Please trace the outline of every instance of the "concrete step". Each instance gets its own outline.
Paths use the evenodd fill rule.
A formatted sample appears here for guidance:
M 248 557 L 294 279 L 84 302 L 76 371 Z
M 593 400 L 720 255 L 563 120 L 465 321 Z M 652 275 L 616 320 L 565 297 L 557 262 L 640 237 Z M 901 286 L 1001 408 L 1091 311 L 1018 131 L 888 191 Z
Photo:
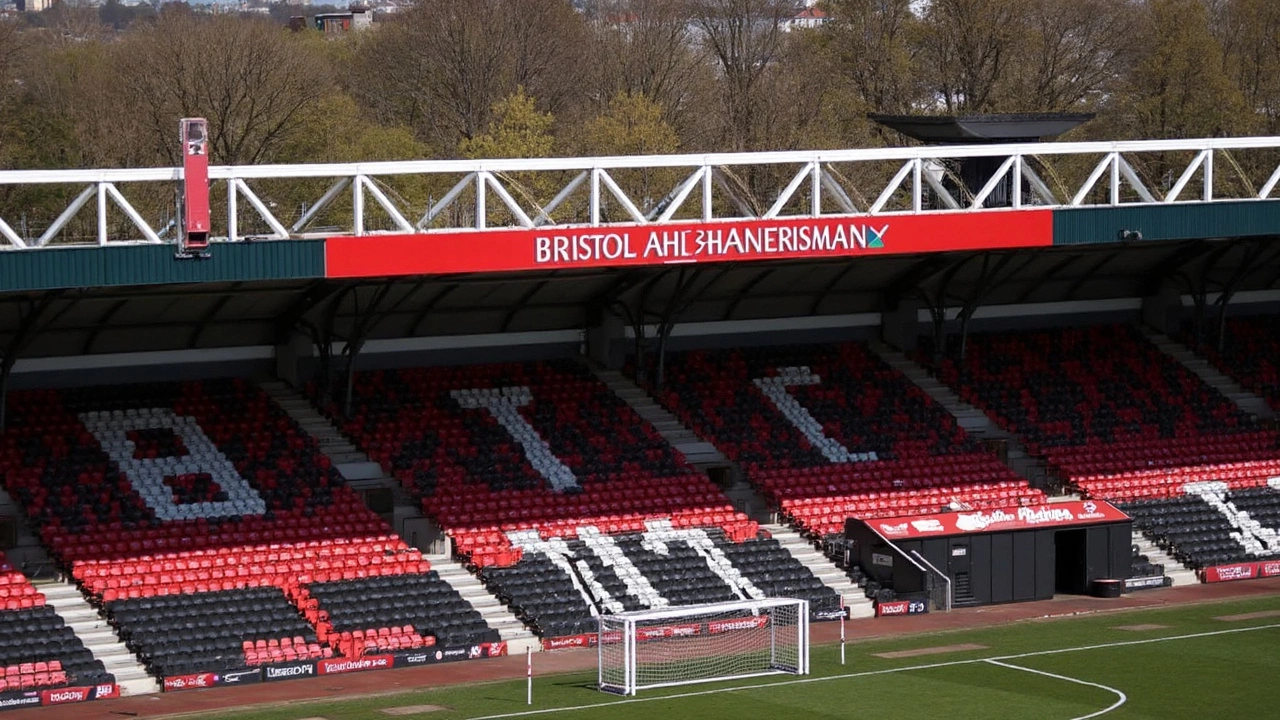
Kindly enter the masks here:
M 1211 363 L 1186 346 L 1161 333 L 1157 333 L 1145 327 L 1141 330 L 1151 342 L 1166 355 L 1180 362 L 1183 366 L 1235 404 L 1243 411 L 1261 419 L 1271 419 L 1275 417 L 1275 413 L 1264 399 L 1246 390 L 1242 386 Z
M 440 559 L 432 561 L 432 566 L 442 580 L 448 584 L 480 614 L 490 628 L 498 631 L 500 637 L 508 643 L 508 652 L 512 654 L 525 652 L 527 647 L 541 652 L 541 643 L 511 612 L 508 608 L 492 595 L 480 580 L 459 564 L 449 559 Z
M 379 479 L 385 477 L 385 473 L 379 463 L 366 460 L 362 462 L 353 462 L 338 464 L 334 465 L 338 471 L 343 477 L 349 481 Z
M 714 445 L 699 438 L 674 415 L 661 406 L 642 388 L 618 371 L 605 369 L 592 365 L 590 370 L 620 398 L 624 400 L 643 420 L 653 425 L 664 440 L 682 453 L 693 464 L 715 464 L 728 462 L 726 458 Z
M 122 693 L 133 695 L 159 692 L 160 688 L 155 679 L 150 676 L 134 654 L 124 645 L 111 627 L 87 601 L 77 588 L 67 583 L 43 583 L 40 588 L 48 604 L 76 634 L 95 658 L 101 661 L 106 669 L 116 677 L 122 689 Z
M 812 572 L 823 584 L 840 594 L 852 618 L 874 617 L 874 606 L 865 596 L 860 588 L 853 584 L 846 575 L 827 558 L 819 553 L 797 533 L 789 527 L 775 523 L 761 525 L 779 544 L 785 550 Z

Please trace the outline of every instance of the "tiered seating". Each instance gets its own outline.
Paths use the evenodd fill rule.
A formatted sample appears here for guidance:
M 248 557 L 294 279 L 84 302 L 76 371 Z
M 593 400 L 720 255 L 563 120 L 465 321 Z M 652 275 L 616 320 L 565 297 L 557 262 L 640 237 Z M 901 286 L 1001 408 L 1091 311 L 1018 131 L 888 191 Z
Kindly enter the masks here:
M 14 569 L 4 554 L 0 551 L 0 692 L 114 682 L 100 661 L 96 660 L 75 634 L 51 608 L 45 605 L 45 599 L 20 572 Z
M 455 646 L 499 641 L 497 633 L 489 628 L 475 609 L 439 578 L 434 570 L 426 574 L 395 575 L 357 579 L 312 586 L 311 595 L 326 614 L 318 620 L 326 641 L 340 649 L 345 657 L 365 654 L 370 648 L 388 650 L 439 644 Z
M 1044 456 L 1065 480 L 1090 496 L 1118 502 L 1161 547 L 1192 568 L 1272 556 L 1252 535 L 1242 535 L 1239 523 L 1250 521 L 1246 516 L 1232 517 L 1241 502 L 1256 495 L 1260 503 L 1280 501 L 1280 494 L 1263 486 L 1280 474 L 1280 443 L 1275 432 L 1258 428 L 1236 406 L 1142 337 L 1138 329 L 1120 324 L 1079 329 L 970 335 L 964 368 L 949 358 L 937 371 L 968 401 L 983 408 L 1005 427 L 1023 436 L 1030 451 Z M 1262 521 L 1261 536 L 1274 535 L 1276 524 L 1265 509 L 1251 520 Z
M 1272 408 L 1280 411 L 1280 317 L 1251 317 L 1247 318 L 1232 318 L 1227 321 L 1226 340 L 1221 353 L 1214 344 L 1198 343 L 1191 332 L 1183 332 L 1182 340 L 1248 390 L 1265 399 Z
M 1280 488 L 1254 487 L 1233 492 L 1222 499 L 1231 503 L 1233 512 L 1245 514 L 1244 524 L 1258 523 L 1254 531 L 1245 536 L 1240 525 L 1241 517 L 1233 518 L 1195 494 L 1138 501 L 1125 506 L 1126 510 L 1162 548 L 1180 562 L 1192 568 L 1198 568 L 1235 563 L 1280 558 Z
M 708 439 L 747 470 L 749 477 L 801 527 L 820 536 L 842 532 L 845 519 L 851 515 L 870 517 L 938 512 L 945 506 L 994 507 L 1041 501 L 1044 496 L 992 456 L 985 454 L 944 409 L 860 344 L 849 344 L 690 352 L 667 357 L 667 384 L 659 399 L 699 435 Z
M 800 588 L 815 598 L 815 611 L 838 606 L 838 597 L 793 558 L 773 556 L 757 537 L 757 525 L 734 511 L 718 488 L 688 465 L 645 421 L 585 368 L 568 361 L 371 372 L 357 375 L 353 416 L 343 426 L 362 448 L 423 499 L 424 509 L 454 536 L 456 550 L 478 568 L 482 580 L 536 632 L 546 638 L 594 633 L 597 612 L 647 607 L 654 603 L 694 603 L 737 597 L 749 564 L 770 573 L 760 593 Z M 662 553 L 638 540 L 645 531 L 664 538 Z M 424 627 L 417 617 L 397 616 L 389 624 Z
M 1119 501 L 1181 495 L 1185 483 L 1220 479 L 1235 487 L 1255 486 L 1280 473 L 1280 459 L 1275 432 L 1259 431 L 1237 407 L 1144 339 L 1134 327 L 1123 325 L 1105 325 L 1081 329 L 970 335 L 963 372 L 954 360 L 947 359 L 937 371 L 966 400 L 981 407 L 1006 428 L 1024 437 L 1029 451 L 1044 456 L 1067 480 L 1092 496 Z
M 11 565 L 3 551 L 0 551 L 0 611 L 9 611 L 27 608 L 42 607 L 45 603 L 45 598 L 33 587 L 25 576 Z
M 504 530 L 536 528 L 544 537 L 572 537 L 581 524 L 595 524 L 608 533 L 641 531 L 647 518 L 669 517 L 677 527 L 720 525 L 736 537 L 754 536 L 756 525 L 734 511 L 714 485 L 683 462 L 650 425 L 585 369 L 570 361 L 369 372 L 358 375 L 353 416 L 343 427 L 372 458 L 393 470 L 395 477 L 423 498 L 425 509 L 452 534 L 459 552 L 471 556 L 476 565 L 509 564 L 517 559 Z
M 327 585 L 383 576 L 415 576 L 462 600 L 437 577 L 427 578 L 428 564 L 405 544 L 347 488 L 311 439 L 260 390 L 248 382 L 229 381 L 17 393 L 11 395 L 12 423 L 0 446 L 0 473 L 10 493 L 21 503 L 59 563 L 69 572 L 153 673 L 166 675 L 225 671 L 250 665 L 332 655 L 334 648 L 324 646 L 331 630 L 321 598 Z

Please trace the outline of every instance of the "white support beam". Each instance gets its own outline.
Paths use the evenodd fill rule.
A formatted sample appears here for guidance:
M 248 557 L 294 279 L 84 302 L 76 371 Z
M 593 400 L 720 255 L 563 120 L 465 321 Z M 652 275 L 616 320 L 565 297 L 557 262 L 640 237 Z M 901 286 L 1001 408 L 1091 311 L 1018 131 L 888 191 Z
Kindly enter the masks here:
M 1123 177 L 1139 195 L 1145 203 L 1156 204 L 1157 200 L 1144 184 L 1128 161 L 1122 156 L 1117 156 L 1117 163 L 1119 167 L 1119 171 Z
M 372 179 L 366 176 L 359 176 L 365 188 L 374 199 L 388 215 L 399 231 L 405 233 L 414 233 L 414 228 Z
M 351 186 L 352 192 L 353 218 L 353 223 L 352 234 L 356 236 L 363 236 L 365 232 L 364 215 L 364 194 L 365 178 L 361 175 L 356 175 Z
M 300 218 L 290 228 L 291 233 L 299 233 L 313 221 L 318 214 L 328 207 L 351 182 L 351 178 L 341 178 L 332 185 L 314 204 L 310 205 Z
M 273 231 L 273 237 L 277 239 L 289 239 L 289 234 L 287 230 L 275 217 L 265 205 L 242 179 L 235 179 L 234 182 L 240 193 L 244 196 Z
M 516 219 L 517 223 L 522 227 L 526 228 L 530 228 L 534 226 L 533 222 L 505 188 L 492 174 L 487 172 L 482 174 L 485 181 L 495 193 Z
M 1024 160 L 1022 167 L 1022 173 L 1028 183 L 1029 188 L 1038 196 L 1045 205 L 1053 206 L 1060 205 L 1054 193 L 1038 174 L 1032 165 Z
M 813 175 L 817 167 L 817 163 L 810 163 L 802 167 L 778 196 L 774 203 L 763 217 L 767 219 L 777 218 L 781 211 L 794 195 L 797 189 L 803 184 L 805 180 L 812 177 L 814 181 L 814 196 L 818 195 L 817 177 Z M 811 214 L 815 215 L 819 213 L 811 210 Z
M 58 235 L 65 226 L 97 193 L 97 185 L 90 185 L 76 197 L 45 231 L 35 243 L 35 247 L 45 247 Z
M 161 240 L 150 226 L 123 196 L 112 183 L 103 183 L 107 192 L 118 207 L 122 210 L 135 226 L 144 236 L 149 243 L 156 244 L 161 244 Z
M 0 236 L 6 239 L 14 248 L 25 249 L 27 246 L 24 240 L 14 232 L 10 226 L 0 217 Z
M 1268 199 L 1278 183 L 1280 183 L 1280 166 L 1278 166 L 1272 173 L 1259 193 L 1258 198 L 1261 199 Z
M 669 222 L 679 210 L 683 204 L 707 172 L 707 167 L 701 167 L 696 170 L 679 185 L 672 195 L 672 199 L 657 219 L 658 223 Z
M 429 207 L 427 211 L 417 224 L 417 229 L 424 230 L 437 216 L 451 205 L 472 183 L 478 174 L 473 172 L 466 175 L 460 180 L 437 202 Z
M 625 210 L 637 224 L 642 224 L 646 223 L 646 219 L 630 199 L 616 183 L 606 170 L 601 169 L 599 171 L 599 179 Z
M 821 176 L 822 186 L 841 209 L 841 211 L 847 214 L 857 214 L 859 211 L 853 201 L 834 175 L 829 167 Z
M 869 210 L 870 214 L 877 214 L 884 208 L 905 179 L 911 173 L 914 166 L 914 161 L 907 161 L 898 171 L 888 184 L 882 191 Z
M 1186 167 L 1173 187 L 1167 194 L 1164 200 L 1167 203 L 1175 202 L 1189 183 L 1196 170 L 1204 163 L 1208 151 L 1200 151 Z M 1280 178 L 1280 169 L 1278 169 L 1276 177 Z
M 1083 201 L 1094 188 L 1101 177 L 1113 164 L 1113 158 L 1111 154 L 1106 154 L 1099 162 L 1069 203 L 1073 207 L 1081 205 Z
M 578 173 L 548 204 L 540 208 L 534 223 L 537 226 L 554 222 L 551 215 L 556 209 L 576 191 L 587 178 L 589 173 L 585 171 Z
M 1009 174 L 1017 157 L 1020 156 L 1011 156 L 1003 162 L 992 176 L 975 196 L 971 207 L 975 209 L 983 207 L 987 199 L 1006 178 Z

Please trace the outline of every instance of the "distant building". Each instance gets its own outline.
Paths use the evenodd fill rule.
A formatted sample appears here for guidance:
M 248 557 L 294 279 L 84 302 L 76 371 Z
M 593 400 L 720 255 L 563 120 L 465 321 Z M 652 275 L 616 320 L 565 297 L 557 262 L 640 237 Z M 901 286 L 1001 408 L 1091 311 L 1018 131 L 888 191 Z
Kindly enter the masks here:
M 327 34 L 338 34 L 367 29 L 373 24 L 373 14 L 368 8 L 352 8 L 347 12 L 317 14 L 314 18 L 314 27 Z
M 828 18 L 826 12 L 815 5 L 811 5 L 802 10 L 783 24 L 783 29 L 787 31 L 798 29 L 810 29 L 817 28 L 825 24 Z

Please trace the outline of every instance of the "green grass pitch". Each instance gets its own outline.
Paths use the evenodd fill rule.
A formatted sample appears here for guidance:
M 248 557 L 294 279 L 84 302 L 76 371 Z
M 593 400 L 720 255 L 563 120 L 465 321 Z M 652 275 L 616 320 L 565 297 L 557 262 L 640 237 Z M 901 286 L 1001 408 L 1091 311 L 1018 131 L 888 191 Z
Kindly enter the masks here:
M 1240 620 L 1219 620 L 1219 616 L 1280 611 L 1280 596 L 1254 600 L 1194 605 L 1177 608 L 1096 614 L 1077 618 L 1022 622 L 998 627 L 847 644 L 845 665 L 841 666 L 836 645 L 812 648 L 810 677 L 778 676 L 733 682 L 701 684 L 643 692 L 635 698 L 614 697 L 595 690 L 595 674 L 535 677 L 533 706 L 525 705 L 525 681 L 507 681 L 347 700 L 300 703 L 216 715 L 234 720 L 272 720 L 388 718 L 383 709 L 428 704 L 444 709 L 404 716 L 438 720 L 487 717 L 634 720 L 864 718 L 878 720 L 1083 720 L 1087 718 L 1169 720 L 1215 718 L 1280 718 L 1280 615 Z M 972 643 L 987 649 L 892 659 L 877 657 L 878 653 Z M 1134 631 L 1115 628 L 1135 624 L 1161 625 L 1165 628 Z

